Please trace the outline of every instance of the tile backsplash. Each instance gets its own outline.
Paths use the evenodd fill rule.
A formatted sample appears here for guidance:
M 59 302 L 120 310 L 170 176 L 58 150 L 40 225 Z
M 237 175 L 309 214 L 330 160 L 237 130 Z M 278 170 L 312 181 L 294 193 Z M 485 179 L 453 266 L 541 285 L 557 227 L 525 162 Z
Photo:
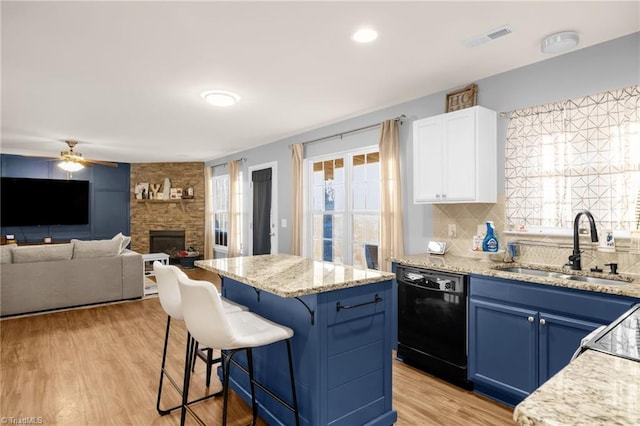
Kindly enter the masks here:
M 568 236 L 516 235 L 505 235 L 505 212 L 504 195 L 500 194 L 496 204 L 445 204 L 433 205 L 433 226 L 434 232 L 433 239 L 447 242 L 447 253 L 461 256 L 474 257 L 483 257 L 488 255 L 471 251 L 473 236 L 477 234 L 478 225 L 484 225 L 486 221 L 493 221 L 498 235 L 500 247 L 502 250 L 510 240 L 520 244 L 520 255 L 515 260 L 522 263 L 555 266 L 561 266 L 566 263 L 573 248 L 573 238 Z M 611 253 L 597 251 L 598 243 L 592 243 L 588 236 L 582 236 L 580 240 L 580 248 L 584 251 L 582 255 L 582 269 L 586 270 L 597 266 L 606 272 L 610 269 L 604 265 L 608 263 L 618 263 L 618 273 L 630 275 L 640 275 L 640 254 L 628 253 L 629 239 L 616 238 L 616 244 L 618 251 Z M 456 237 L 452 238 L 448 237 L 448 224 L 456 224 Z M 506 255 L 491 255 L 491 259 L 496 260 L 510 259 Z

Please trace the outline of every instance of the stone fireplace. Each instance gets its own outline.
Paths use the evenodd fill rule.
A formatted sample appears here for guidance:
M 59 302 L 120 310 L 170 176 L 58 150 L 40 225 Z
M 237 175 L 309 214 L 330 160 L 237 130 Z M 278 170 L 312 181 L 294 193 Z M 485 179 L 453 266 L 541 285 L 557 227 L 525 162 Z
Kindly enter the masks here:
M 149 253 L 164 253 L 169 254 L 173 263 L 179 259 L 178 252 L 185 249 L 185 230 L 149 230 Z
M 204 253 L 205 192 L 204 163 L 200 162 L 185 162 L 181 163 L 137 163 L 131 164 L 130 186 L 131 190 L 130 202 L 131 210 L 131 249 L 140 253 L 150 253 L 167 252 L 173 249 L 183 250 L 187 247 L 192 247 L 197 251 Z M 169 179 L 171 188 L 180 188 L 185 194 L 187 188 L 193 188 L 193 197 L 185 199 L 136 199 L 134 193 L 135 185 L 139 183 L 158 184 L 161 192 L 163 189 L 165 177 Z

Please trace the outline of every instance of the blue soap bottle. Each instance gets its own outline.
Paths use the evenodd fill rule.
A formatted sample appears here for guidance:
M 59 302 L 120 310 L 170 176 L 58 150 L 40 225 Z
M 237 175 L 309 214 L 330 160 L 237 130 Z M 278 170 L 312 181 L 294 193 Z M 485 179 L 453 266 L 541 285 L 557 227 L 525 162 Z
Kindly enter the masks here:
M 497 237 L 495 234 L 495 230 L 492 221 L 486 221 L 487 230 L 486 235 L 483 240 L 482 247 L 483 251 L 488 252 L 498 252 L 499 246 Z

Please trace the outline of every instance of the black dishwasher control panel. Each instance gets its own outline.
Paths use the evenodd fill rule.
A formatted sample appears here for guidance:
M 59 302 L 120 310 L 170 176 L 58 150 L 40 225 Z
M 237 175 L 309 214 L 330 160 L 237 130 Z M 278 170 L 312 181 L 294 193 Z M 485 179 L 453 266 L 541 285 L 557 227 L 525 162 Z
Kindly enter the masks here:
M 410 267 L 400 265 L 397 269 L 396 277 L 398 282 L 409 284 L 427 289 L 445 292 L 456 293 L 465 293 L 464 276 L 443 272 Z

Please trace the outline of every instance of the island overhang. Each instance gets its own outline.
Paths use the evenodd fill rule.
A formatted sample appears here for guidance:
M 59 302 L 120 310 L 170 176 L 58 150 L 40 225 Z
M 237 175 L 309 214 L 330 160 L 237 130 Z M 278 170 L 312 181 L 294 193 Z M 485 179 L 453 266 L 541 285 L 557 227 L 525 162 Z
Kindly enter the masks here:
M 351 266 L 319 261 L 308 258 L 286 254 L 262 255 L 195 261 L 196 266 L 219 274 L 284 298 L 291 298 L 349 288 L 357 286 L 391 280 L 395 277 L 392 273 L 368 269 L 360 269 Z

